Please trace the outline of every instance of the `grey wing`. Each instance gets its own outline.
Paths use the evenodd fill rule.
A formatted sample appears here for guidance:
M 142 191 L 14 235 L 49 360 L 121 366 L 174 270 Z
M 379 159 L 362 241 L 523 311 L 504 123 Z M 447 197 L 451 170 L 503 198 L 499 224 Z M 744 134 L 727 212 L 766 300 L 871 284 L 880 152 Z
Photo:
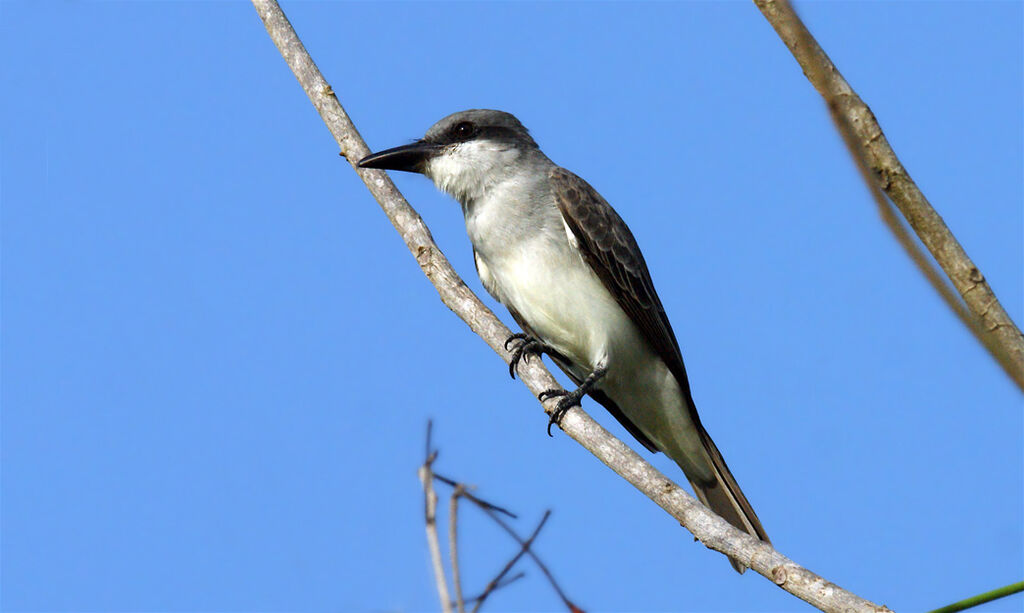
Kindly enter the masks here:
M 616 300 L 619 305 L 630 317 L 676 378 L 686 398 L 694 424 L 700 424 L 691 395 L 688 380 L 677 340 L 655 289 L 641 252 L 629 228 L 614 210 L 593 187 L 576 175 L 562 168 L 556 168 L 550 173 L 555 199 L 565 222 L 576 238 L 584 258 Z
M 568 171 L 559 168 L 550 172 L 556 201 L 566 224 L 577 240 L 583 256 L 621 307 L 629 316 L 675 376 L 684 395 L 691 420 L 696 427 L 714 473 L 714 478 L 707 481 L 688 478 L 702 502 L 733 525 L 765 541 L 769 541 L 767 534 L 717 448 L 701 423 L 694 404 L 678 344 L 659 298 L 656 293 L 643 257 L 628 227 L 606 201 L 586 182 Z M 742 572 L 744 565 L 736 560 L 731 560 L 735 569 Z

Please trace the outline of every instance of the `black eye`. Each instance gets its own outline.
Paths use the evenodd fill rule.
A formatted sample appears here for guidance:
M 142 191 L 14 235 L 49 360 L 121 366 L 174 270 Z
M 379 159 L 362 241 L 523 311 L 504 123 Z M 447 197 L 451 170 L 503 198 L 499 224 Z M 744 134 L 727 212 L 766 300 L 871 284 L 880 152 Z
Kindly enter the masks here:
M 464 121 L 455 125 L 452 129 L 452 135 L 459 139 L 467 139 L 473 135 L 475 131 L 475 126 L 470 122 Z

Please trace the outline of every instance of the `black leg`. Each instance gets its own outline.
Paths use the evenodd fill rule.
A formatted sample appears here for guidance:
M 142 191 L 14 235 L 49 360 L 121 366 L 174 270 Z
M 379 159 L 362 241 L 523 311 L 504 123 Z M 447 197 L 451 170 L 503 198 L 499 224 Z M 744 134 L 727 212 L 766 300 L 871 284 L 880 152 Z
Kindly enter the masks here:
M 581 400 L 607 372 L 606 368 L 602 366 L 590 373 L 577 389 L 572 391 L 560 390 L 547 390 L 538 394 L 538 399 L 543 402 L 552 398 L 561 397 L 551 414 L 547 430 L 549 436 L 553 436 L 551 430 L 551 425 L 559 425 L 565 413 L 574 406 L 580 406 Z
M 512 353 L 509 365 L 509 374 L 514 380 L 516 369 L 521 360 L 529 361 L 530 356 L 552 352 L 551 348 L 547 345 L 535 338 L 523 333 L 517 333 L 512 335 L 506 340 L 504 345 L 506 350 Z M 517 340 L 518 342 L 514 349 L 510 349 L 510 345 Z

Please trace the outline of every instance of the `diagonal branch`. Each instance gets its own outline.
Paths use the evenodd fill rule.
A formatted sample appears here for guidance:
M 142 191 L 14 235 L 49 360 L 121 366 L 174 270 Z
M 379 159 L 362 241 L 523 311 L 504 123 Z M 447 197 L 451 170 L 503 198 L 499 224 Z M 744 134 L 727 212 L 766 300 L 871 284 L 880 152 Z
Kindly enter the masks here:
M 997 339 L 983 328 L 980 321 L 972 314 L 941 272 L 928 257 L 908 230 L 905 223 L 897 216 L 895 208 L 875 180 L 871 166 L 859 144 L 855 130 L 850 118 L 842 112 L 839 95 L 834 89 L 829 89 L 824 95 L 830 115 L 860 173 L 863 180 L 875 202 L 882 219 L 920 271 L 962 323 L 1001 363 L 1005 363 L 1006 354 L 997 343 Z M 828 82 L 823 75 L 826 67 L 819 63 L 810 65 L 810 78 L 812 82 Z M 799 48 L 810 48 L 815 44 L 808 30 L 803 29 L 800 33 Z M 780 0 L 779 10 L 790 18 L 799 18 L 786 0 Z
M 1024 581 L 1020 581 L 953 603 L 930 612 L 931 613 L 955 613 L 1021 592 L 1024 592 Z
M 869 185 L 882 190 L 899 210 L 954 286 L 963 302 L 953 297 L 924 257 L 916 254 L 916 245 L 900 236 L 897 225 L 887 218 L 889 203 L 879 203 L 883 217 L 912 258 L 939 293 L 1017 385 L 1024 391 L 1024 337 L 998 300 L 985 278 L 902 165 L 886 138 L 874 115 L 843 77 L 786 0 L 753 0 L 799 63 L 809 81 L 825 99 L 855 160 L 864 165 Z
M 836 612 L 885 611 L 889 610 L 843 589 L 795 563 L 764 542 L 734 528 L 709 510 L 602 427 L 579 408 L 573 408 L 561 420 L 562 430 L 662 508 L 708 547 L 740 561 L 787 591 L 824 611 Z M 511 333 L 461 280 L 434 242 L 422 219 L 409 205 L 383 171 L 356 168 L 356 162 L 370 152 L 275 0 L 252 0 L 270 36 L 339 144 L 344 155 L 384 210 L 444 302 L 507 363 L 511 356 L 502 346 Z M 535 394 L 560 387 L 539 359 L 519 367 L 520 380 Z M 557 401 L 549 401 L 544 409 L 550 414 Z M 443 606 L 450 607 L 450 600 L 445 600 Z
M 466 486 L 454 480 L 435 472 L 432 477 L 454 488 L 461 488 L 461 495 L 471 501 L 483 510 L 488 511 L 493 511 L 507 516 L 513 519 L 518 519 L 517 515 L 506 509 L 482 499 L 470 492 Z
M 501 581 L 490 591 L 493 592 L 503 588 L 526 576 L 526 572 L 520 572 Z M 481 599 L 486 594 L 482 594 L 466 599 L 466 603 L 474 603 Z

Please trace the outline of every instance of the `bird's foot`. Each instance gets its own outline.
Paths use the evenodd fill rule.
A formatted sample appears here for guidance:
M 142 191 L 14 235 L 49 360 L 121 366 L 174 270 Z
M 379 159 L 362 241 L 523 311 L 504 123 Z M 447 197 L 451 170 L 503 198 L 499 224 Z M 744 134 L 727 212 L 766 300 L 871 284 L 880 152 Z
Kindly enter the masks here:
M 524 333 L 517 333 L 512 335 L 506 340 L 504 345 L 506 350 L 512 353 L 509 365 L 509 374 L 514 380 L 516 369 L 521 360 L 528 362 L 531 356 L 547 353 L 551 351 L 550 347 L 537 339 Z M 515 343 L 514 349 L 509 347 Z
M 548 435 L 552 437 L 551 428 L 553 424 L 561 427 L 561 421 L 568 410 L 575 406 L 581 406 L 581 400 L 607 372 L 606 368 L 600 367 L 588 375 L 578 388 L 572 391 L 568 391 L 561 389 L 551 389 L 543 391 L 538 395 L 538 399 L 542 402 L 553 398 L 560 397 L 554 409 L 551 413 L 547 430 Z
M 547 431 L 548 437 L 552 436 L 551 429 L 552 425 L 556 425 L 561 426 L 561 420 L 571 407 L 581 406 L 581 400 L 585 392 L 580 391 L 583 388 L 578 388 L 572 392 L 560 389 L 552 389 L 543 391 L 538 395 L 538 399 L 542 402 L 559 396 L 560 398 L 556 405 L 555 409 L 551 412 Z

